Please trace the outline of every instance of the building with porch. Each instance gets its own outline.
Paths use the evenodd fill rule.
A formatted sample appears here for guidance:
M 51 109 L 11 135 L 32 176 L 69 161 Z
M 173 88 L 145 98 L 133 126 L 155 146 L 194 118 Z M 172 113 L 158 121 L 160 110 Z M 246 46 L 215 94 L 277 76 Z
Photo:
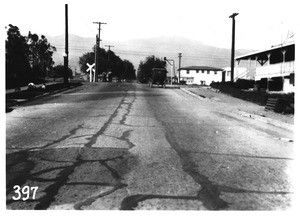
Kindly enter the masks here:
M 235 59 L 239 65 L 241 61 L 248 61 L 248 65 L 247 70 L 245 74 L 249 79 L 255 80 L 257 85 L 261 88 L 271 91 L 282 91 L 287 93 L 290 92 L 294 92 L 295 82 L 294 78 L 295 76 L 294 66 L 295 62 L 295 42 L 291 42 L 284 44 L 278 45 L 266 50 L 260 51 L 237 57 Z

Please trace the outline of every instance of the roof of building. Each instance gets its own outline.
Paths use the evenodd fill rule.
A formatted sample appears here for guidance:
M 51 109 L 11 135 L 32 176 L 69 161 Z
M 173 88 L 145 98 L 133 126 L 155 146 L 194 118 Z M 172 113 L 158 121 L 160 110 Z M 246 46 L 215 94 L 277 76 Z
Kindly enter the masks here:
M 273 52 L 275 51 L 279 51 L 284 48 L 290 47 L 294 47 L 292 48 L 295 49 L 295 42 L 288 42 L 290 43 L 283 44 L 277 45 L 279 46 L 274 46 L 269 49 L 267 49 L 251 53 L 244 55 L 239 56 L 234 59 L 237 60 L 246 60 L 250 58 L 252 59 L 250 60 L 255 60 L 256 57 L 261 58 L 266 58 L 265 55 L 267 53 Z
M 204 70 L 219 71 L 223 71 L 223 69 L 221 68 L 212 67 L 208 66 L 190 66 L 186 67 L 182 67 L 178 70 Z

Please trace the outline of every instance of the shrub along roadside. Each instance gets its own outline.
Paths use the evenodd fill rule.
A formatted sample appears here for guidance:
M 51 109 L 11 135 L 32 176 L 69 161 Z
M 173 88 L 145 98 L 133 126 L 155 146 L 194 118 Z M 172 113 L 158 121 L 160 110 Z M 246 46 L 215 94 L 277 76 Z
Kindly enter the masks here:
M 293 106 L 294 102 L 294 93 L 286 93 L 272 92 L 260 91 L 260 92 L 252 90 L 246 90 L 231 86 L 225 83 L 212 83 L 210 86 L 213 88 L 217 89 L 224 93 L 228 94 L 234 97 L 253 102 L 260 105 L 264 106 L 266 105 L 269 98 L 277 98 L 285 101 Z M 295 111 L 290 111 L 293 112 Z

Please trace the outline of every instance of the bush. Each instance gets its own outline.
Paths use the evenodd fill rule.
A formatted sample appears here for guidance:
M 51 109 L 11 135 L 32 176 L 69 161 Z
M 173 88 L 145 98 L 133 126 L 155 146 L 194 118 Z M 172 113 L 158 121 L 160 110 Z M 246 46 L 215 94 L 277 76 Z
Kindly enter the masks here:
M 227 82 L 215 82 L 217 83 L 212 83 L 210 86 L 213 88 L 218 89 L 222 92 L 230 95 L 234 97 L 242 99 L 256 103 L 262 105 L 266 105 L 267 101 L 269 97 L 276 98 L 283 98 L 289 101 L 294 101 L 294 93 L 284 94 L 286 93 L 275 93 L 269 92 L 269 93 L 261 91 L 260 92 L 256 91 L 249 91 L 241 89 L 241 87 L 246 87 L 247 85 L 251 86 L 251 82 L 244 82 L 239 83 Z

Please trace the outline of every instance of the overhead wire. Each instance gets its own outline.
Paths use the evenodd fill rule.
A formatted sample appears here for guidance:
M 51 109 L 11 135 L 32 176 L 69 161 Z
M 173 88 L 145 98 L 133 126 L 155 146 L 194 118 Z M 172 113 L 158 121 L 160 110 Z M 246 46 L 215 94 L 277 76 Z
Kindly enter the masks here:
M 150 52 L 132 51 L 116 50 L 112 51 L 117 54 L 137 56 L 145 56 L 145 57 L 153 55 L 160 55 L 162 56 L 168 53 L 162 52 Z M 199 60 L 214 61 L 217 59 L 227 61 L 229 57 L 225 56 L 198 56 L 190 55 L 186 55 L 181 57 L 183 58 L 181 59 L 190 60 Z M 90 49 L 81 47 L 69 47 L 69 51 L 77 51 L 94 52 Z M 169 58 L 177 59 L 179 57 L 177 56 L 168 55 L 168 59 Z M 65 48 L 61 47 L 56 47 L 57 50 L 62 50 Z
M 122 50 L 114 49 L 115 54 L 138 56 L 143 56 L 147 57 L 148 56 L 155 55 L 168 56 L 168 58 L 178 59 L 177 58 L 179 57 L 176 55 L 172 55 L 171 56 L 169 52 L 146 52 L 138 51 Z M 216 51 L 215 49 L 212 56 L 203 56 L 185 55 L 181 58 L 187 60 L 200 60 L 213 61 L 217 58 L 219 59 L 223 59 L 227 61 L 228 57 L 227 56 L 215 55 Z M 92 34 L 95 34 L 95 32 L 82 16 L 81 17 L 80 12 L 76 6 L 74 4 L 74 9 L 80 19 Z M 69 51 L 76 51 L 93 52 L 91 46 L 91 48 L 81 47 L 75 47 L 69 46 Z M 60 50 L 64 49 L 64 47 L 57 46 L 55 49 Z

